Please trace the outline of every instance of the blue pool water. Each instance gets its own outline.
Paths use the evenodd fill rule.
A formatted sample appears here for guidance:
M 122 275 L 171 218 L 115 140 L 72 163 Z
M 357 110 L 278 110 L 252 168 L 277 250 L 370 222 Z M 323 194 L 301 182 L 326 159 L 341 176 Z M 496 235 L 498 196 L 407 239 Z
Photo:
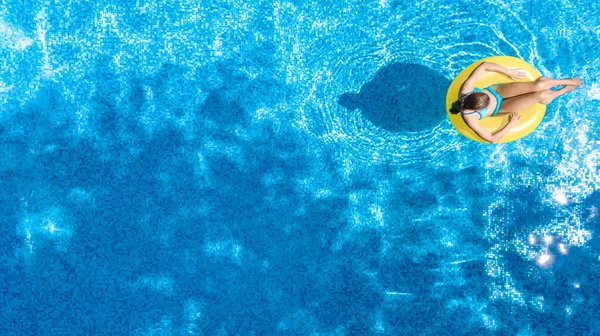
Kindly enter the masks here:
M 0 5 L 0 227 L 1 289 L 0 335 L 599 335 L 600 221 L 600 129 L 600 3 L 596 1 L 442 1 L 241 1 L 143 0 L 62 1 L 5 1 Z M 446 90 L 454 76 L 474 61 L 499 54 L 522 58 L 552 78 L 579 76 L 586 85 L 552 102 L 539 129 L 517 142 L 499 145 L 476 144 L 453 130 L 444 108 Z

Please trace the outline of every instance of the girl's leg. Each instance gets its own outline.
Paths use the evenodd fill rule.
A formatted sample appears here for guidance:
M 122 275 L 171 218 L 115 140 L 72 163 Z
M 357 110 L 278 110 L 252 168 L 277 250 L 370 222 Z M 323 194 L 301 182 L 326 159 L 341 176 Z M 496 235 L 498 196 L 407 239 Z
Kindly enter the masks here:
M 536 80 L 531 82 L 521 82 L 509 83 L 493 86 L 493 88 L 502 98 L 509 98 L 533 92 L 548 90 L 554 86 L 565 85 L 578 86 L 582 85 L 582 81 L 578 78 L 564 79 L 557 80 L 542 76 Z
M 548 90 L 542 91 L 532 92 L 518 96 L 504 99 L 502 103 L 498 114 L 514 112 L 520 111 L 534 104 L 538 103 L 546 105 L 550 103 L 557 97 L 571 91 L 575 90 L 577 86 L 569 85 L 559 90 Z

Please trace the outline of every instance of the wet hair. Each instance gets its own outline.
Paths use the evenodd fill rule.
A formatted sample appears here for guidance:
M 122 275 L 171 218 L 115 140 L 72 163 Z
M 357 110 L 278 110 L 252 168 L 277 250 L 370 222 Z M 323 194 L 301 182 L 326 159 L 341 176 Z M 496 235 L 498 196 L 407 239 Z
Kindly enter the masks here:
M 468 94 L 461 99 L 458 100 L 453 103 L 449 113 L 456 114 L 466 109 L 471 110 L 478 110 L 484 108 L 489 105 L 490 99 L 488 95 L 482 92 L 473 92 Z

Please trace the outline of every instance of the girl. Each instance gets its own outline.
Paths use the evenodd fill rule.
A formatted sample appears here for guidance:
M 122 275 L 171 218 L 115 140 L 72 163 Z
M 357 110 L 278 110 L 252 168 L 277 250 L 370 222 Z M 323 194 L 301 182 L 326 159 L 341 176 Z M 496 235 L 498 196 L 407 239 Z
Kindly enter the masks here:
M 485 71 L 492 71 L 501 73 L 514 80 L 525 77 L 525 72 L 521 69 L 507 69 L 495 63 L 489 62 L 483 62 L 473 71 L 461 87 L 457 101 L 453 103 L 450 112 L 454 114 L 461 113 L 467 125 L 484 140 L 494 143 L 502 139 L 521 117 L 517 112 L 537 103 L 548 104 L 557 97 L 575 89 L 583 84 L 579 78 L 562 79 L 558 80 L 542 76 L 535 81 L 527 82 L 519 82 L 491 85 L 483 89 L 475 88 L 474 84 Z M 493 135 L 479 124 L 479 120 L 485 117 L 497 115 L 510 114 L 509 123 Z M 549 90 L 555 86 L 565 86 L 558 90 Z

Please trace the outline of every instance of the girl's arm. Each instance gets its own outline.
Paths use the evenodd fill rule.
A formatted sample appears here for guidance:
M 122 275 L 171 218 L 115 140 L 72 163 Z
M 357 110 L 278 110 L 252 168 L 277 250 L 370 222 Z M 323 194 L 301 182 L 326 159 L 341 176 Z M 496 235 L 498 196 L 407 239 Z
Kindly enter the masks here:
M 524 70 L 520 68 L 514 69 L 508 69 L 498 64 L 491 62 L 485 62 L 481 64 L 483 64 L 486 71 L 490 71 L 497 72 L 503 74 L 512 79 L 517 79 L 525 77 L 526 74 Z
M 491 62 L 485 62 L 483 63 L 486 70 L 487 71 L 491 71 L 500 73 L 508 76 L 508 69 L 498 64 Z
M 517 69 L 508 69 L 498 64 L 491 62 L 482 62 L 469 76 L 462 85 L 459 91 L 459 97 L 469 92 L 473 91 L 475 86 L 475 82 L 487 71 L 497 72 L 505 75 L 514 80 L 519 79 L 525 77 L 526 74 L 524 70 L 519 68 Z

